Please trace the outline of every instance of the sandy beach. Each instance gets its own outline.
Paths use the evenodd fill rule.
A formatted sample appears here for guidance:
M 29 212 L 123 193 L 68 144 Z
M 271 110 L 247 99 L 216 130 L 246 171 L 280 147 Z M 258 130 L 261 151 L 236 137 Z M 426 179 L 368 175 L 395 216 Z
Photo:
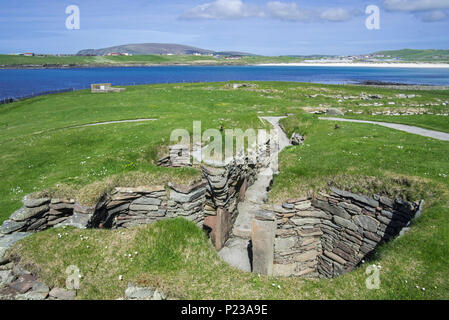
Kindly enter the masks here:
M 362 67 L 385 68 L 437 68 L 435 69 L 449 68 L 449 64 L 445 64 L 441 63 L 440 64 L 434 63 L 436 64 L 428 63 L 328 63 L 322 62 L 324 63 L 290 63 L 268 64 L 259 64 L 256 66 L 284 66 L 301 67 L 305 66 L 314 67 Z

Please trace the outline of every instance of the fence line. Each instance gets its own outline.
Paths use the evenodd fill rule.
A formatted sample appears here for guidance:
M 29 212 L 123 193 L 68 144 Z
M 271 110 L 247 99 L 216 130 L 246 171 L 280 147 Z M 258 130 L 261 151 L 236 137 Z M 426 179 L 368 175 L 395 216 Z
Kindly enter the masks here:
M 59 93 L 72 92 L 77 90 L 88 89 L 86 88 L 68 88 L 66 89 L 60 89 L 56 90 L 44 91 L 36 93 L 31 93 L 31 94 L 14 97 L 4 98 L 5 99 L 0 99 L 0 105 L 5 104 L 7 104 L 22 100 L 31 98 L 44 95 L 55 94 Z

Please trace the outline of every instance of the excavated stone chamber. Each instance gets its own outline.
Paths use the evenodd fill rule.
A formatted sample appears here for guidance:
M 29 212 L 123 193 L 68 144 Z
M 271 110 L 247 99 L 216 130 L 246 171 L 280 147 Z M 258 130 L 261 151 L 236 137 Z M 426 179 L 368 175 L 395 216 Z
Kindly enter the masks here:
M 353 270 L 377 248 L 379 244 L 404 233 L 409 227 L 413 219 L 421 213 L 424 201 L 411 202 L 379 196 L 368 197 L 332 188 L 329 194 L 322 193 L 314 198 L 291 199 L 280 205 L 266 205 L 263 211 L 259 212 L 253 222 L 252 239 L 253 261 L 253 272 L 278 276 L 292 276 L 318 278 L 332 278 Z

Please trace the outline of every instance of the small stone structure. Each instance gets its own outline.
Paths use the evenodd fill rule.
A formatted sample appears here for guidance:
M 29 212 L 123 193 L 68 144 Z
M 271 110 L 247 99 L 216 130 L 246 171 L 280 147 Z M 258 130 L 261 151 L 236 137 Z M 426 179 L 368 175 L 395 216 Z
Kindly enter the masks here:
M 400 235 L 410 226 L 412 219 L 416 218 L 421 212 L 424 201 L 412 203 L 398 199 L 394 200 L 381 196 L 368 197 L 332 188 L 330 194 L 321 194 L 313 198 L 305 198 L 288 200 L 281 205 L 267 205 L 264 211 L 258 213 L 253 222 L 252 238 L 253 250 L 253 272 L 279 276 L 298 276 L 328 278 L 335 277 L 352 270 L 381 243 Z
M 102 84 L 91 84 L 91 93 L 101 93 L 118 92 L 122 92 L 126 91 L 126 88 L 113 88 L 111 84 L 112 83 L 104 83 Z
M 159 160 L 158 159 L 157 165 L 163 167 L 174 167 L 172 168 L 181 167 L 186 167 L 191 166 L 190 146 L 182 145 L 173 145 L 169 147 L 169 151 L 170 155 Z

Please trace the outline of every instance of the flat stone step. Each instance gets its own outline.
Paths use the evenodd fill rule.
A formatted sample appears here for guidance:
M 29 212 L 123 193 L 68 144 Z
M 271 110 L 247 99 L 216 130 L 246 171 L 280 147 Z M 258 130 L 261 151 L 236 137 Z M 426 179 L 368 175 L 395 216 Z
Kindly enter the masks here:
M 232 231 L 234 236 L 239 237 L 245 239 L 251 239 L 252 224 L 252 220 L 253 220 L 257 211 L 260 210 L 260 205 L 252 203 L 248 201 L 244 201 L 238 205 L 238 210 L 239 214 L 236 220 Z
M 251 272 L 251 264 L 249 254 L 250 250 L 248 248 L 249 244 L 249 240 L 245 239 L 237 238 L 232 238 L 227 241 L 225 246 L 218 253 L 221 258 L 230 265 L 235 267 L 243 271 L 247 272 Z

